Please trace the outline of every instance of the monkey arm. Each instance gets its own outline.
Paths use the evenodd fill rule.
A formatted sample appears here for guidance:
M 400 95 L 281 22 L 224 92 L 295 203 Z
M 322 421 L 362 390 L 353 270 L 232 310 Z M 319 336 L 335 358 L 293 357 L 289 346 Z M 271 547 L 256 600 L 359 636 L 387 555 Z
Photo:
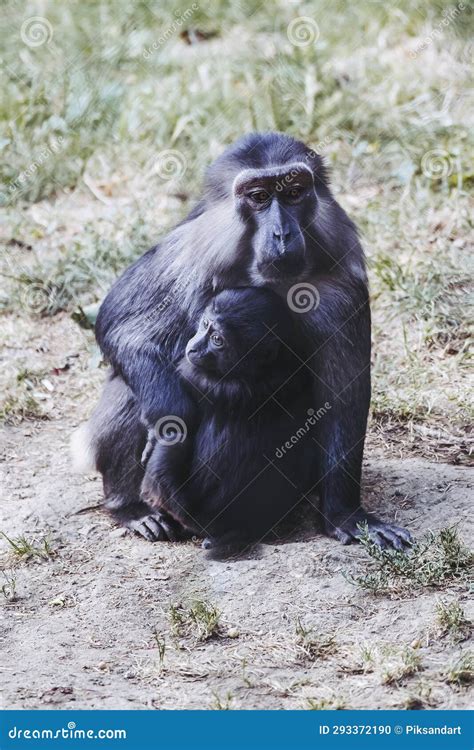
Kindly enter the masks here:
M 312 309 L 302 315 L 306 327 L 311 329 L 311 339 L 315 340 L 321 344 L 327 341 L 329 337 L 343 335 L 346 329 L 352 335 L 359 319 L 368 319 L 368 327 L 363 323 L 364 339 L 370 332 L 370 320 L 369 297 L 366 279 L 361 266 L 360 276 L 354 277 L 342 271 L 330 275 L 314 277 L 308 284 L 308 296 L 315 300 Z
M 305 323 L 309 323 L 312 351 L 307 363 L 314 373 L 314 398 L 318 406 L 326 402 L 331 406 L 316 426 L 316 449 L 319 479 L 318 487 L 324 524 L 327 533 L 345 541 L 357 533 L 357 524 L 369 519 L 360 506 L 360 485 L 362 460 L 370 397 L 370 365 L 371 331 L 368 291 L 364 278 L 347 277 L 342 274 L 337 278 L 316 280 L 315 285 L 319 293 L 319 305 L 309 313 Z
M 168 415 L 175 415 L 183 419 L 188 428 L 193 423 L 195 408 L 193 400 L 183 387 L 174 363 L 175 359 L 182 354 L 186 342 L 191 334 L 186 316 L 173 298 L 168 295 L 166 286 L 159 281 L 154 249 L 141 258 L 120 277 L 102 303 L 96 325 L 96 337 L 100 347 L 114 369 L 128 385 L 140 404 L 143 419 L 147 425 L 154 425 L 159 418 Z

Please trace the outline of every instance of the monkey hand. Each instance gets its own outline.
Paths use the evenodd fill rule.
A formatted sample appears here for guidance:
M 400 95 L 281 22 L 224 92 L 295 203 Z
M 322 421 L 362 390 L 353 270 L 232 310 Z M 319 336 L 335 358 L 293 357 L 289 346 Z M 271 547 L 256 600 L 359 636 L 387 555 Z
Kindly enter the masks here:
M 350 515 L 338 515 L 325 521 L 325 530 L 328 535 L 337 539 L 345 545 L 358 541 L 367 533 L 372 542 L 384 549 L 391 548 L 402 550 L 413 543 L 413 538 L 408 531 L 396 525 L 383 522 L 374 515 L 370 514 L 360 508 Z

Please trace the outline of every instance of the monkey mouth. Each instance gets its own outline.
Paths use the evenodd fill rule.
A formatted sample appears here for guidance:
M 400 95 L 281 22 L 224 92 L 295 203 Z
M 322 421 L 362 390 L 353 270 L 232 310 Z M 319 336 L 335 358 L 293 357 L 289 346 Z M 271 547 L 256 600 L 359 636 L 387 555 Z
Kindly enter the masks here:
M 257 273 L 266 281 L 285 281 L 292 282 L 296 281 L 302 277 L 306 270 L 306 263 L 303 256 L 295 257 L 282 255 L 257 263 L 256 269 Z
M 259 266 L 256 271 L 255 277 L 256 281 L 260 278 L 265 284 L 274 283 L 286 283 L 293 284 L 303 279 L 306 274 L 306 264 L 294 264 L 292 268 L 285 268 L 274 263 L 270 263 L 263 266 Z

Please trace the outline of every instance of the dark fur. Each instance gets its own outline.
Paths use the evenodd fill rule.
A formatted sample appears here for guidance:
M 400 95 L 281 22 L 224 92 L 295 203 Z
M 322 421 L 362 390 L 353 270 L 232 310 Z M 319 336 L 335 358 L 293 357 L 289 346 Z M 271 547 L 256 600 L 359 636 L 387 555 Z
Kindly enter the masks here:
M 296 316 L 311 340 L 314 409 L 328 401 L 332 407 L 327 418 L 319 422 L 315 446 L 306 459 L 317 468 L 320 505 L 325 531 L 346 543 L 359 536 L 358 524 L 367 521 L 377 542 L 400 546 L 408 535 L 369 516 L 360 506 L 360 477 L 370 395 L 370 311 L 363 254 L 355 227 L 330 192 L 325 168 L 320 157 L 301 143 L 283 134 L 249 134 L 230 147 L 209 169 L 202 198 L 183 223 L 123 273 L 102 304 L 97 323 L 97 339 L 113 370 L 128 386 L 133 409 L 119 405 L 110 430 L 128 413 L 128 422 L 115 441 L 107 438 L 102 448 L 104 476 L 109 476 L 106 491 L 123 517 L 125 511 L 133 521 L 141 517 L 143 506 L 136 501 L 143 472 L 130 471 L 130 454 L 137 456 L 138 412 L 149 426 L 163 415 L 178 415 L 189 425 L 195 424 L 196 412 L 192 399 L 183 389 L 175 371 L 196 322 L 215 290 L 244 285 L 268 286 L 284 297 L 295 282 L 308 281 L 319 291 L 320 306 Z M 232 184 L 242 170 L 275 169 L 299 161 L 310 167 L 315 185 L 305 203 L 290 209 L 274 200 L 268 212 L 253 212 L 238 204 Z M 274 235 L 275 221 L 281 222 L 277 230 L 285 232 L 285 220 L 296 233 L 289 238 L 297 261 L 293 267 L 289 258 L 272 274 L 271 252 L 279 265 L 282 246 Z
M 314 463 L 305 459 L 311 449 L 312 424 L 307 412 L 312 408 L 311 375 L 300 363 L 306 355 L 303 338 L 284 301 L 270 290 L 252 288 L 225 291 L 218 295 L 204 316 L 216 322 L 226 342 L 222 350 L 213 349 L 209 341 L 211 328 L 205 329 L 201 323 L 179 368 L 185 388 L 191 388 L 192 397 L 200 405 L 197 428 L 185 438 L 189 441 L 188 460 L 183 460 L 182 446 L 159 441 L 148 464 L 142 491 L 150 503 L 193 534 L 208 537 L 208 546 L 219 546 L 235 541 L 255 541 L 262 538 L 295 507 L 304 494 L 312 489 L 316 480 Z M 300 427 L 303 431 L 292 448 L 277 458 L 276 452 Z

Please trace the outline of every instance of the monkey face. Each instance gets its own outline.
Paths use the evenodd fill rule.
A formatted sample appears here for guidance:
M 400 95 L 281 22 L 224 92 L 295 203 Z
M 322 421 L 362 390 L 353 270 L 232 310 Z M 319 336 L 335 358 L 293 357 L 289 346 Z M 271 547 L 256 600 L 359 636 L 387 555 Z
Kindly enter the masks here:
M 197 370 L 212 378 L 242 380 L 258 379 L 261 375 L 274 361 L 279 351 L 279 340 L 274 331 L 278 327 L 279 334 L 283 334 L 282 317 L 289 320 L 289 314 L 279 297 L 268 289 L 242 288 L 223 291 L 217 295 L 201 317 L 197 332 L 189 341 L 186 347 L 186 362 Z
M 185 353 L 188 361 L 192 366 L 209 374 L 218 375 L 224 375 L 231 362 L 229 362 L 229 346 L 222 330 L 217 321 L 213 318 L 210 310 L 207 310 L 201 318 L 197 332 L 189 341 L 186 347 Z
M 316 209 L 316 196 L 312 171 L 306 164 L 297 162 L 283 167 L 249 170 L 243 170 L 234 181 L 234 197 L 239 214 L 246 221 L 254 224 L 252 273 L 259 276 L 265 281 L 297 278 L 304 274 L 308 264 L 306 249 L 305 233 L 314 216 Z

